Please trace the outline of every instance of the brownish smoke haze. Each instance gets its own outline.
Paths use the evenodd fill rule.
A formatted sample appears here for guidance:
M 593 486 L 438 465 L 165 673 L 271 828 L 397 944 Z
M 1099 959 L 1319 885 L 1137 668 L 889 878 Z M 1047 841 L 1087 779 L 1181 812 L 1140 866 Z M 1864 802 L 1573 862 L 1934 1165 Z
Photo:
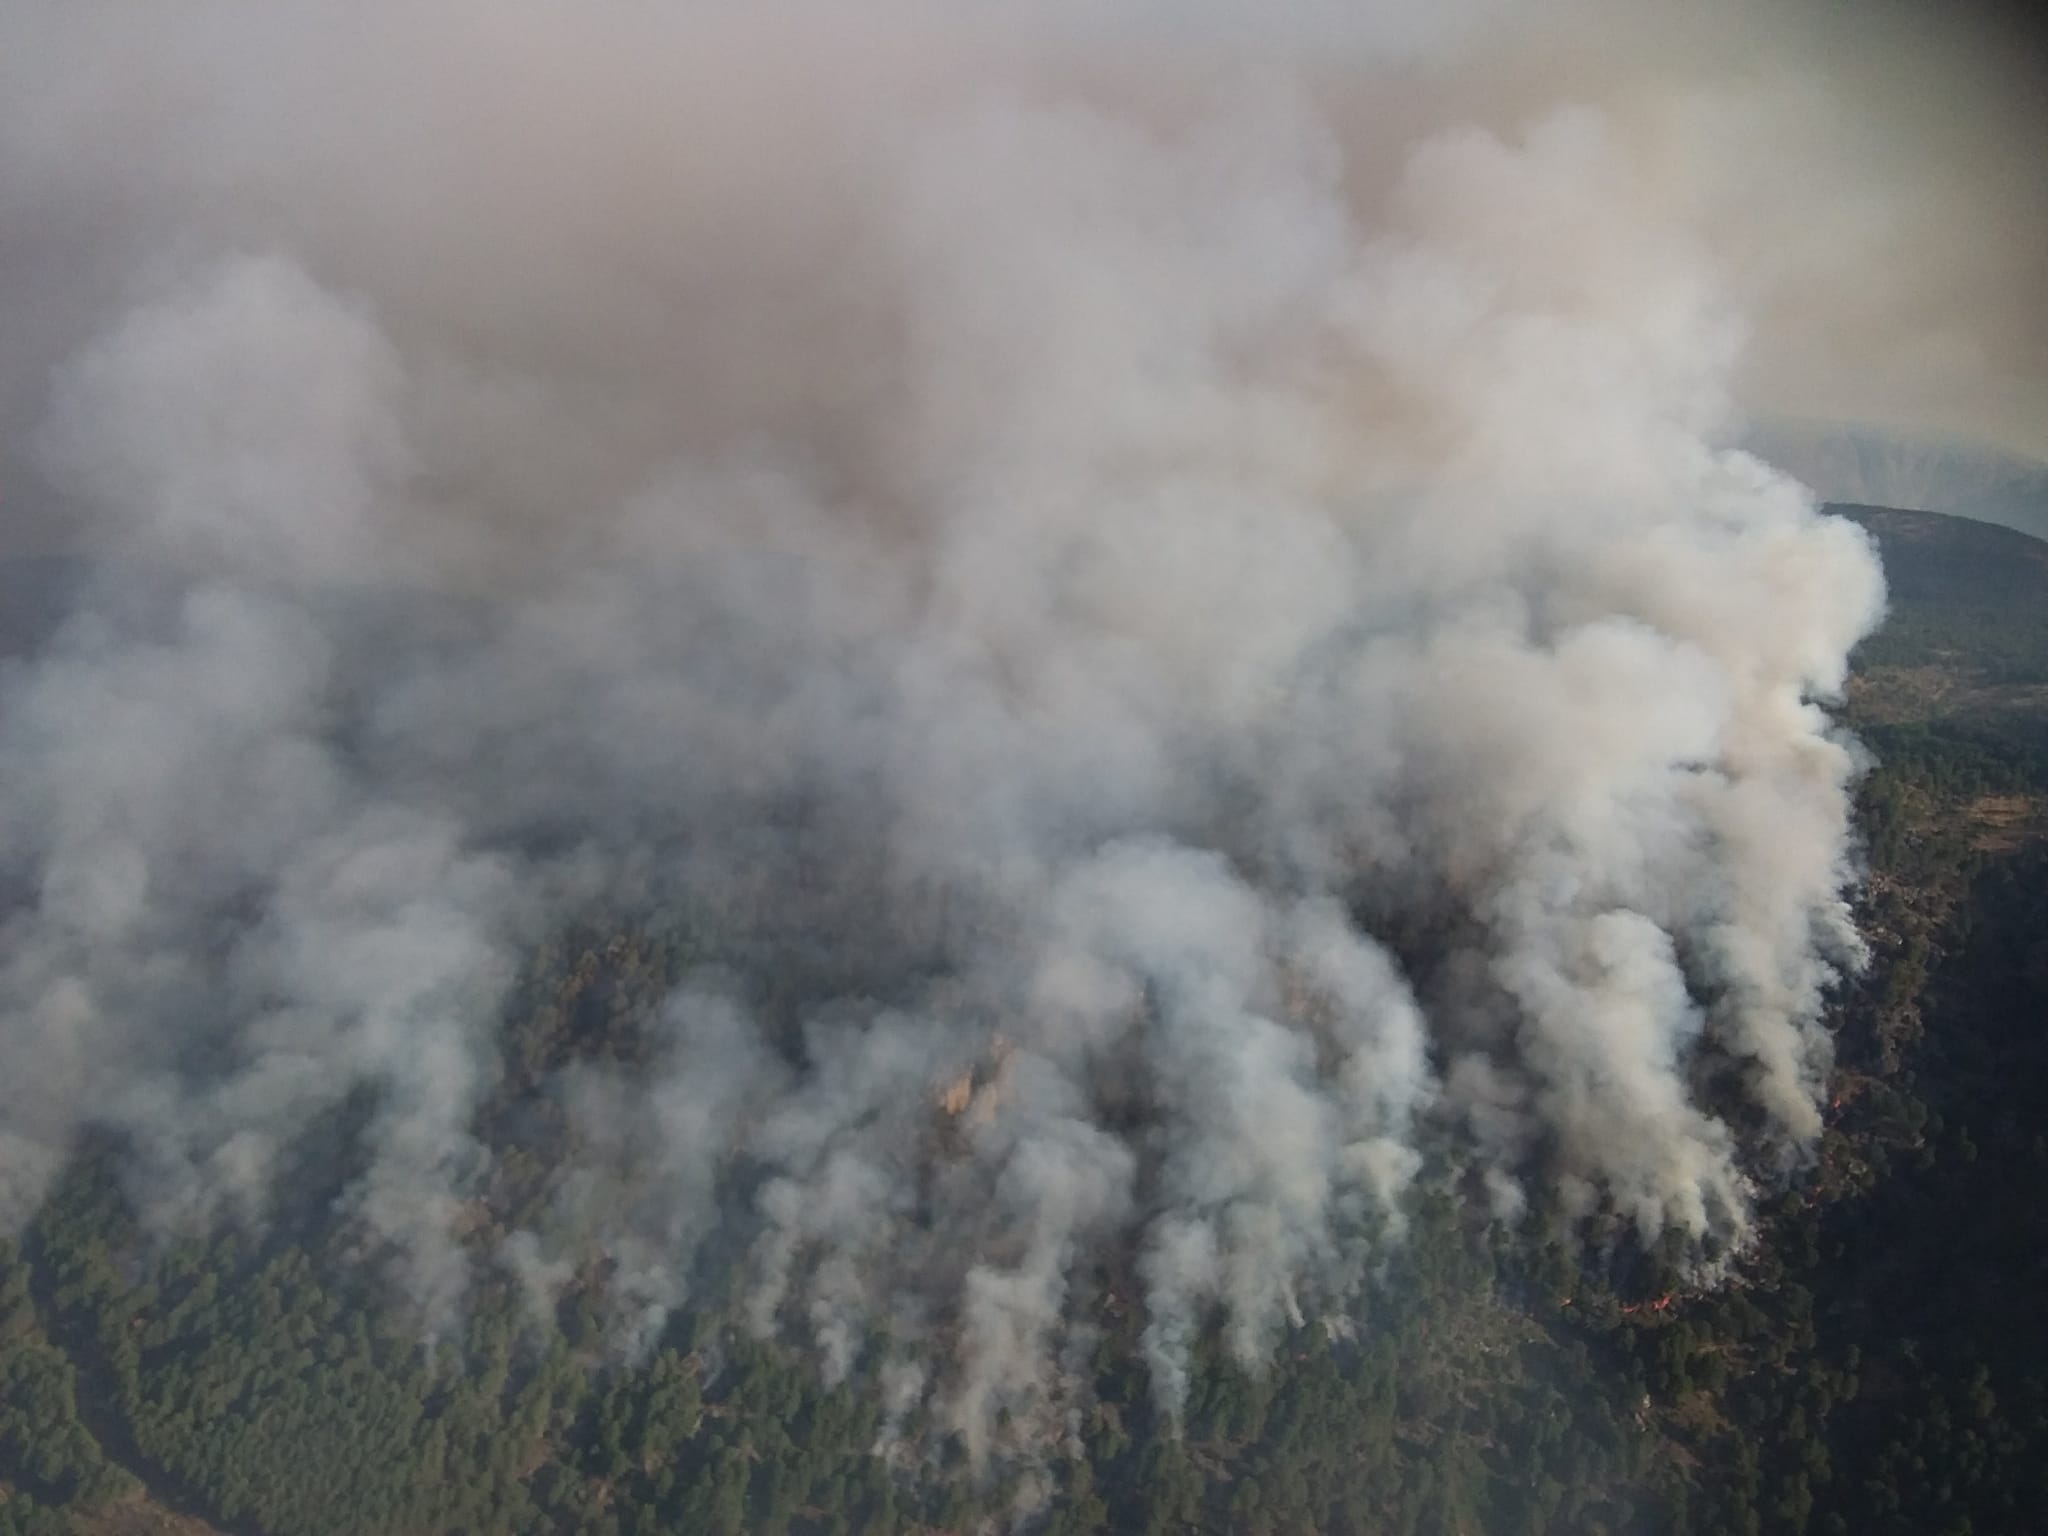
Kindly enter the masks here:
M 1821 712 L 1882 598 L 1865 540 L 1732 442 L 1765 411 L 1970 414 L 1985 433 L 2040 368 L 2022 280 L 2043 207 L 2002 156 L 2020 111 L 1989 87 L 1936 134 L 1872 83 L 1995 79 L 1962 43 L 1923 65 L 1894 23 L 1633 8 L 1049 7 L 1022 15 L 896 3 L 768 6 L 17 6 L 0 18 L 0 432 L 17 545 L 97 556 L 72 620 L 0 677 L 0 1142 L 15 1221 L 87 1123 L 130 1135 L 136 1195 L 164 1226 L 264 1217 L 291 1134 L 357 1086 L 377 1092 L 369 1171 L 345 1199 L 427 1317 L 446 1316 L 479 1262 L 510 1267 L 543 1298 L 594 1247 L 614 1259 L 620 1335 L 640 1338 L 687 1295 L 702 1252 L 742 1252 L 751 1321 L 942 1401 L 971 1444 L 1057 1416 L 1095 1255 L 1137 1252 L 1161 1400 L 1176 1403 L 1189 1338 L 1213 1316 L 1248 1362 L 1292 1319 L 1356 1305 L 1434 1136 L 1480 1174 L 1505 1220 L 1540 1182 L 1567 1213 L 1679 1236 L 1708 1273 L 1748 1240 L 1753 1183 L 1796 1165 L 1819 1127 L 1825 989 L 1858 954 L 1845 903 L 1853 750 Z M 494 1026 L 522 954 L 595 902 L 702 913 L 711 967 L 668 1000 L 644 1071 L 582 1065 L 546 1085 L 576 1131 L 549 1219 L 490 1254 L 463 1247 L 457 1213 L 489 1179 L 472 1118 L 501 1078 Z M 793 1021 L 760 1003 L 789 974 L 813 992 Z

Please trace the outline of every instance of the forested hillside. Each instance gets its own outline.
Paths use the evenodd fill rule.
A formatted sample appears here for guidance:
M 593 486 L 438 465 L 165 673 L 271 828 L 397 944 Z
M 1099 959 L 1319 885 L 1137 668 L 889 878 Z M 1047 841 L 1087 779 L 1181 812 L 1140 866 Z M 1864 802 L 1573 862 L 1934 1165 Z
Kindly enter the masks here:
M 2037 1303 L 2048 1274 L 2048 1140 L 2038 1117 L 2048 1069 L 2048 545 L 1956 520 L 1858 509 L 1883 545 L 1895 609 L 1862 655 L 1847 718 L 1877 753 L 1860 805 L 1871 873 L 1859 913 L 1875 962 L 1837 1003 L 1837 1084 L 1815 1164 L 1768 1171 L 1762 1239 L 1717 1287 L 1688 1280 L 1671 1253 L 1643 1253 L 1620 1227 L 1567 1233 L 1553 1209 L 1499 1226 L 1447 1146 L 1418 1183 L 1406 1239 L 1354 1317 L 1296 1329 L 1267 1374 L 1247 1375 L 1207 1338 L 1181 1423 L 1161 1418 L 1144 1381 L 1133 1276 L 1102 1272 L 1089 1406 L 1032 1461 L 972 1465 L 958 1438 L 897 1408 L 886 1380 L 822 1386 L 813 1362 L 740 1326 L 736 1298 L 702 1293 L 639 1358 L 621 1359 L 599 1320 L 607 1267 L 595 1255 L 544 1320 L 502 1275 L 474 1290 L 458 1325 L 432 1338 L 322 1198 L 347 1183 L 352 1105 L 302 1136 L 298 1203 L 266 1226 L 151 1240 L 127 1210 L 108 1146 L 87 1147 L 21 1240 L 0 1252 L 0 1532 L 216 1531 L 254 1536 L 552 1533 L 1103 1532 L 1391 1533 L 1790 1532 L 1965 1536 L 2031 1530 L 2048 1504 L 2048 1332 Z M 480 1249 L 527 1215 L 560 1113 L 518 1091 L 572 1057 L 634 1061 L 646 1015 L 693 952 L 690 932 L 597 927 L 536 954 L 504 1029 L 509 1086 L 480 1118 L 502 1171 L 467 1220 Z

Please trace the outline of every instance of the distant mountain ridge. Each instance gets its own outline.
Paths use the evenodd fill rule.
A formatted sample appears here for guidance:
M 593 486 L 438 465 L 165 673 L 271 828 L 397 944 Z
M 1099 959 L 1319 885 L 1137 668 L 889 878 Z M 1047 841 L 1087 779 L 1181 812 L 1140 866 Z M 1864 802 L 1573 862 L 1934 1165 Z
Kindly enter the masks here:
M 1933 434 L 1912 434 L 1850 424 L 1780 420 L 1756 428 L 1745 443 L 1750 450 L 1809 485 L 1824 502 L 1946 513 L 2048 538 L 2048 463 L 1983 443 Z

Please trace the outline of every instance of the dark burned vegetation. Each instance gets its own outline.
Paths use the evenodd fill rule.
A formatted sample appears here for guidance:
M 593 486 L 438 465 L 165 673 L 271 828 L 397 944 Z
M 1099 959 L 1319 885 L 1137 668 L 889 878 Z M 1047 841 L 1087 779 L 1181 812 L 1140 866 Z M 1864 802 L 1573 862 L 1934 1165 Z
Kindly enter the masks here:
M 1548 1208 L 1504 1229 L 1445 1158 L 1420 1181 L 1403 1242 L 1355 1325 L 1295 1328 L 1265 1374 L 1245 1374 L 1214 1335 L 1199 1341 L 1183 1422 L 1162 1419 L 1147 1388 L 1132 1276 L 1098 1273 L 1091 1402 L 1033 1465 L 970 1466 L 959 1441 L 864 1371 L 830 1388 L 800 1351 L 750 1337 L 735 1296 L 702 1291 L 628 1362 L 607 1327 L 607 1267 L 590 1263 L 539 1316 L 502 1273 L 474 1289 L 459 1325 L 423 1347 L 420 1320 L 360 1259 L 361 1233 L 324 1216 L 165 1243 L 134 1224 L 105 1147 L 83 1153 L 20 1243 L 0 1252 L 0 1531 L 346 1533 L 932 1532 L 1011 1527 L 1046 1532 L 1732 1532 L 1979 1533 L 2021 1530 L 2048 1501 L 2048 1331 L 2034 1302 L 2048 1257 L 2048 1146 L 2034 1110 L 2048 1090 L 2048 852 L 2042 719 L 2010 691 L 2048 678 L 2048 567 L 2036 548 L 1992 548 L 1974 527 L 1864 513 L 1884 543 L 1897 597 L 1891 626 L 1867 646 L 1850 718 L 1879 755 L 1859 809 L 1871 869 L 1859 916 L 1876 964 L 1838 1003 L 1836 1083 L 1819 1157 L 1763 1202 L 1762 1239 L 1720 1288 L 1694 1288 L 1668 1253 L 1642 1252 L 1621 1228 L 1573 1241 Z M 539 1087 L 582 1058 L 630 1068 L 644 1054 L 647 1018 L 678 973 L 707 959 L 700 937 L 593 926 L 534 956 L 503 1033 L 504 1084 L 478 1117 L 497 1159 L 492 1187 L 463 1218 L 480 1251 L 537 1217 L 568 1122 Z M 306 1129 L 296 1162 L 307 1211 L 347 1184 L 361 1101 Z

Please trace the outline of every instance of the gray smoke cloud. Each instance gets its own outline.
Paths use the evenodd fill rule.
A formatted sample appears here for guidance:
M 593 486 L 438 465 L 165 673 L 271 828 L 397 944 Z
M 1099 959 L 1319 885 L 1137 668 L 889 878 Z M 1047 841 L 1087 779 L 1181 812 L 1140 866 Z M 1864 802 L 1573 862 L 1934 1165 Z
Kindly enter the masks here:
M 0 213 L 9 319 L 0 406 L 18 549 L 68 548 L 87 570 L 64 622 L 0 671 L 0 1215 L 21 1222 L 87 1125 L 126 1132 L 137 1200 L 165 1228 L 257 1219 L 292 1195 L 279 1161 L 308 1123 L 368 1094 L 363 1163 L 344 1206 L 427 1318 L 451 1316 L 479 1263 L 507 1269 L 543 1303 L 598 1255 L 629 1348 L 723 1269 L 753 1327 L 801 1340 L 831 1377 L 877 1369 L 903 1412 L 928 1398 L 978 1457 L 1060 1425 L 1108 1275 L 1135 1276 L 1160 1402 L 1178 1405 L 1194 1337 L 1213 1321 L 1251 1365 L 1291 1322 L 1355 1304 L 1393 1243 L 1431 1138 L 1471 1165 L 1507 1219 L 1539 1182 L 1576 1218 L 1613 1214 L 1712 1268 L 1750 1239 L 1753 1178 L 1794 1162 L 1819 1131 L 1826 988 L 1860 953 L 1844 902 L 1854 750 L 1823 712 L 1883 598 L 1868 542 L 1736 443 L 1758 337 L 1812 274 L 1777 247 L 1791 177 L 1840 165 L 1837 137 L 1788 135 L 1765 189 L 1736 188 L 1726 156 L 1775 118 L 1782 82 L 1727 68 L 1686 93 L 1634 23 L 1574 62 L 1494 9 L 1346 11 L 1056 7 L 1008 21 L 953 7 L 242 7 L 201 3 L 158 14 L 22 4 L 0 18 Z M 541 1216 L 500 1241 L 476 1233 L 495 1155 L 477 1117 L 516 1078 L 499 1031 L 526 956 L 592 911 L 685 922 L 702 957 L 649 1026 L 643 1060 L 583 1059 L 527 1085 L 568 1127 Z

